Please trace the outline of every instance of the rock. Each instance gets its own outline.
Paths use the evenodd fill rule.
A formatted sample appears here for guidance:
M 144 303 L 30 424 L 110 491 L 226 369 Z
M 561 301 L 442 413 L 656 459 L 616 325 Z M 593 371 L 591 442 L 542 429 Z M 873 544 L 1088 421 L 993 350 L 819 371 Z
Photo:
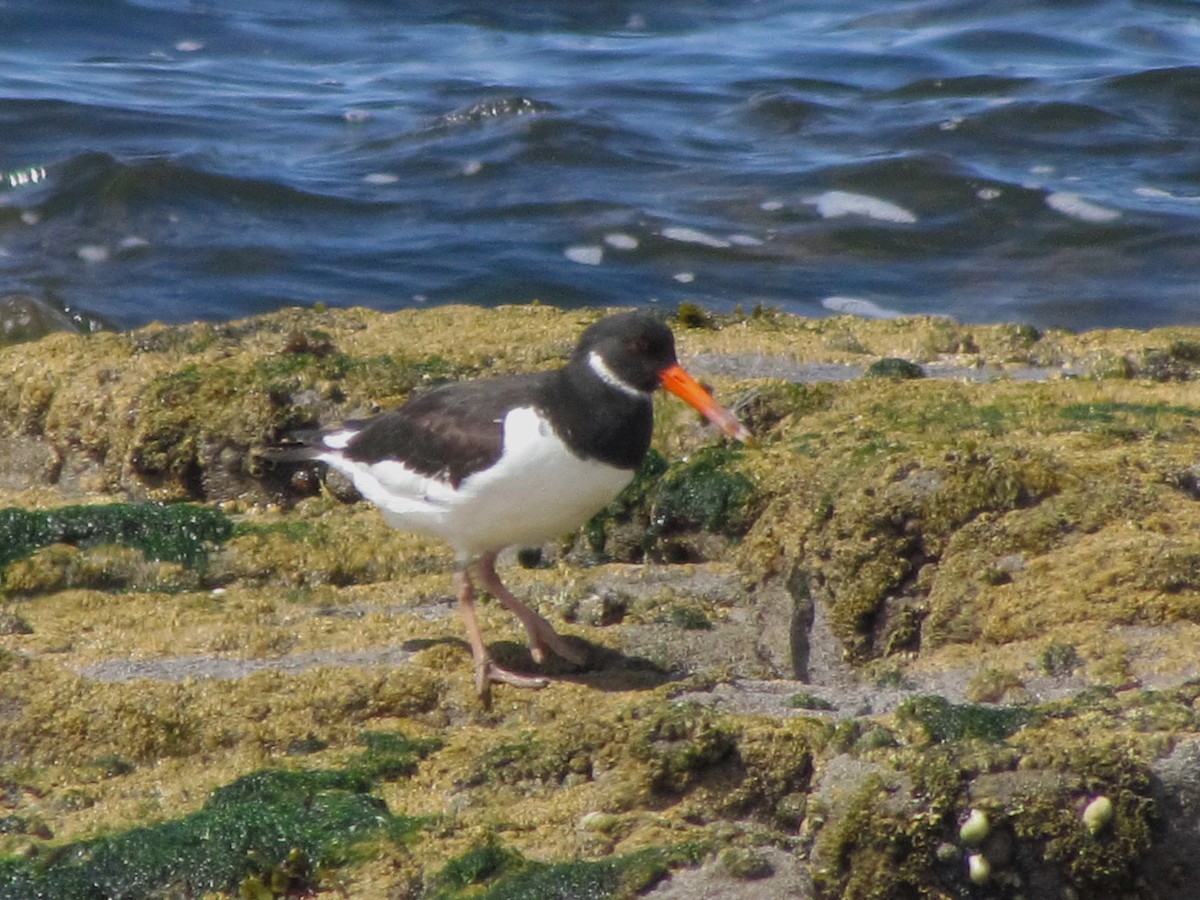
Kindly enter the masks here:
M 805 861 L 797 854 L 776 848 L 760 847 L 753 851 L 763 874 L 751 881 L 730 873 L 723 858 L 692 869 L 684 869 L 673 873 L 671 877 L 643 896 L 649 900 L 811 900 L 816 896 Z
M 57 331 L 76 331 L 74 323 L 62 312 L 30 295 L 21 293 L 0 294 L 0 346 L 32 341 Z
M 1138 869 L 1149 887 L 1151 896 L 1184 900 L 1194 895 L 1196 885 L 1200 880 L 1200 738 L 1189 736 L 1179 742 L 1169 754 L 1153 762 L 1150 767 L 1153 779 L 1153 795 L 1156 806 L 1153 843 Z

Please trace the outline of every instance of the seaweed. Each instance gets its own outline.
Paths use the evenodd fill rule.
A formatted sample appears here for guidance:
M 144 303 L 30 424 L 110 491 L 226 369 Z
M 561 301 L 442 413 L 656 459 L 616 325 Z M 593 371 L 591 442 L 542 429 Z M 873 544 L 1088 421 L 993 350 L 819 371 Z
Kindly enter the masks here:
M 989 742 L 1001 742 L 1035 718 L 1032 710 L 1019 707 L 1004 707 L 981 704 L 954 704 L 942 696 L 930 695 L 906 699 L 896 711 L 899 721 L 911 723 L 933 744 L 974 738 Z
M 221 511 L 192 504 L 104 504 L 71 506 L 42 511 L 31 511 L 13 507 L 0 510 L 0 567 L 27 556 L 38 549 L 57 543 L 84 546 L 119 544 L 140 549 L 148 559 L 180 563 L 192 567 L 204 563 L 211 545 L 223 543 L 233 535 L 233 522 Z
M 393 818 L 382 801 L 368 793 L 373 782 L 361 773 L 334 770 L 292 771 L 271 769 L 254 772 L 214 791 L 200 810 L 183 818 L 67 845 L 33 858 L 0 860 L 0 900 L 121 898 L 127 900 L 165 896 L 199 896 L 211 891 L 235 892 L 241 886 L 251 893 L 294 891 L 314 887 L 322 869 L 346 864 L 352 846 L 386 831 L 390 835 L 419 828 L 418 820 Z
M 894 357 L 886 357 L 875 361 L 864 371 L 864 377 L 871 378 L 888 378 L 896 380 L 916 379 L 925 377 L 925 373 L 921 366 L 908 360 Z
M 366 731 L 359 736 L 359 743 L 367 749 L 352 762 L 354 768 L 371 778 L 392 781 L 415 774 L 418 762 L 443 746 L 443 742 L 437 739 L 411 739 L 398 732 Z
M 479 900 L 619 900 L 636 897 L 668 875 L 672 866 L 696 864 L 706 849 L 698 843 L 669 848 L 649 848 L 600 860 L 580 860 L 552 863 L 528 860 L 516 852 L 490 840 L 449 861 L 435 877 L 428 897 L 432 900 L 453 900 L 460 897 L 470 897 Z M 477 886 L 491 882 L 486 891 L 480 894 Z
M 732 468 L 740 456 L 741 450 L 724 445 L 712 445 L 702 449 L 685 462 L 672 468 L 659 484 L 652 512 L 652 527 L 659 533 L 692 529 L 703 530 L 731 536 L 742 535 L 753 520 L 753 511 L 756 505 L 754 485 L 748 477 Z

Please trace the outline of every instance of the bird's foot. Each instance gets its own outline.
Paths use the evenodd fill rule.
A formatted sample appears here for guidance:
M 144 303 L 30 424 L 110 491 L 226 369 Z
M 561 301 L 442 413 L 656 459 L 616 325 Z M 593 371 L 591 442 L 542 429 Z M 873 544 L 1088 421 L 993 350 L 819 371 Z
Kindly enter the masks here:
M 487 707 L 491 705 L 491 684 L 505 684 L 524 689 L 541 689 L 549 685 L 549 680 L 543 677 L 527 675 L 511 671 L 496 664 L 489 656 L 475 661 L 475 685 L 477 693 Z

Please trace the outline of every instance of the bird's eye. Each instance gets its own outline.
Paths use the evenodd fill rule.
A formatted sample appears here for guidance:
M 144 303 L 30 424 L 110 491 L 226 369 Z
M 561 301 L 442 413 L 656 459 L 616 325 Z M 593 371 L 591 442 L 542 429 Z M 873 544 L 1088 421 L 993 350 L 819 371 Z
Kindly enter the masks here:
M 632 337 L 628 343 L 628 349 L 635 354 L 645 354 L 650 350 L 648 341 L 643 337 Z

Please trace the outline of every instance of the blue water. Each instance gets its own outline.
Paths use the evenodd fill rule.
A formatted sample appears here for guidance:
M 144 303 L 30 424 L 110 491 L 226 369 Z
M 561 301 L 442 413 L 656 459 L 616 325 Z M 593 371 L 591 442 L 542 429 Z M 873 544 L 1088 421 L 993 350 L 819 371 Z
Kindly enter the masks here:
M 687 299 L 720 311 L 763 304 L 813 316 L 849 309 L 873 315 L 937 313 L 969 321 L 1017 321 L 1072 328 L 1200 323 L 1200 2 L 922 0 L 544 2 L 154 2 L 10 0 L 0 5 L 0 296 L 17 293 L 113 326 L 235 317 L 294 304 L 364 305 L 384 309 L 445 302 L 673 305 Z

